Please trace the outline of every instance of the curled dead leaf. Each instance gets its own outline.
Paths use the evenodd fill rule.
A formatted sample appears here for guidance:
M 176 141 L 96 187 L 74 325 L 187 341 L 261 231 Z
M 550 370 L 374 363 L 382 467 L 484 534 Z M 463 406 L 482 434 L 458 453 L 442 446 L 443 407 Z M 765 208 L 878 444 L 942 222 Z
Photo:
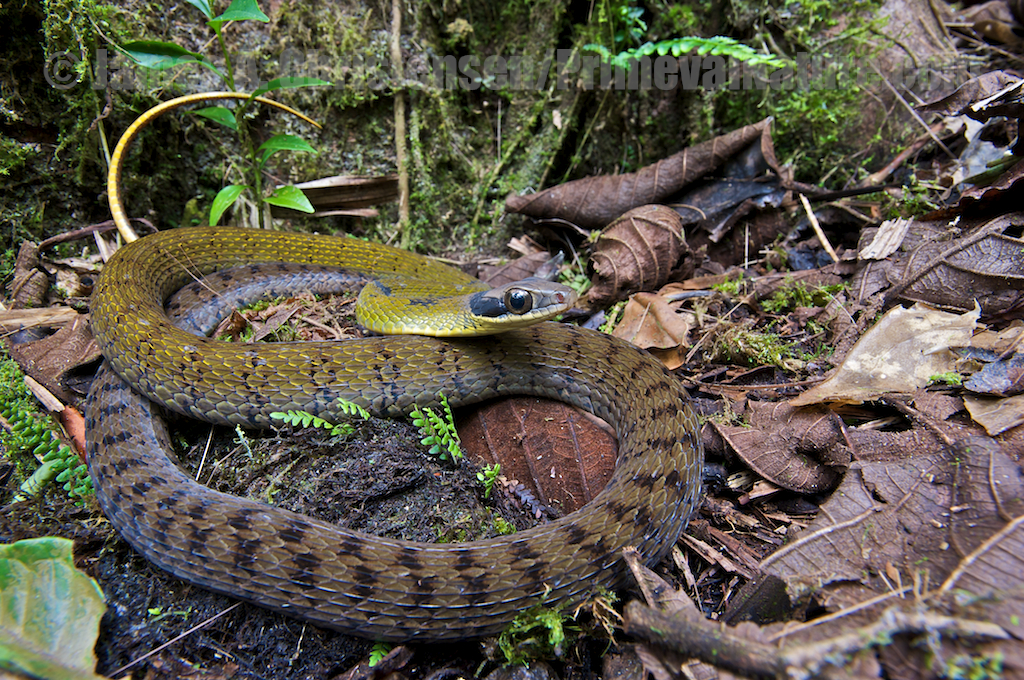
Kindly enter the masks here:
M 719 432 L 744 462 L 764 478 L 784 488 L 803 493 L 817 493 L 831 489 L 841 480 L 842 472 L 851 461 L 851 453 L 844 440 L 841 419 L 832 411 L 821 407 L 799 409 L 788 403 L 767 403 L 751 402 L 748 427 L 715 425 Z
M 589 303 L 597 308 L 626 298 L 637 291 L 654 290 L 664 285 L 673 276 L 684 276 L 688 264 L 692 270 L 692 264 L 683 260 L 690 251 L 686 243 L 681 220 L 677 212 L 665 206 L 645 205 L 629 211 L 617 219 L 604 230 L 595 244 L 591 258 L 595 273 L 588 296 Z
M 510 195 L 506 200 L 506 210 L 541 219 L 561 219 L 587 229 L 600 229 L 619 215 L 637 206 L 660 202 L 723 164 L 741 150 L 760 137 L 767 156 L 774 158 L 770 135 L 770 119 L 766 119 L 689 148 L 633 173 L 609 176 L 596 176 L 568 182 L 528 196 Z
M 49 287 L 49 278 L 40 266 L 37 246 L 30 242 L 23 242 L 20 248 L 16 259 L 13 279 L 7 288 L 12 300 L 12 308 L 35 307 L 44 303 L 46 293 Z
M 683 354 L 680 350 L 686 346 L 689 333 L 695 322 L 694 314 L 680 310 L 681 303 L 671 300 L 660 293 L 638 293 L 631 297 L 625 308 L 621 322 L 617 325 L 612 334 L 631 343 L 639 348 L 651 351 L 671 370 L 683 365 Z

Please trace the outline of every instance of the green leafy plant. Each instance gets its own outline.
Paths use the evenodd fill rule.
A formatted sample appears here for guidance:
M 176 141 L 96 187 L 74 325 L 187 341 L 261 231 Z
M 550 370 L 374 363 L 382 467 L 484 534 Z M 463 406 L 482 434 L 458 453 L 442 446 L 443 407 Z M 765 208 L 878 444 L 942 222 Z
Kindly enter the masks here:
M 494 516 L 493 521 L 493 525 L 496 532 L 500 535 L 510 535 L 516 533 L 516 527 L 500 516 Z
M 575 265 L 560 272 L 559 277 L 559 282 L 572 288 L 582 297 L 591 286 L 591 280 L 586 274 L 581 263 L 579 267 Z
M 314 212 L 314 208 L 301 190 L 293 185 L 287 185 L 276 189 L 267 196 L 263 196 L 262 177 L 266 164 L 273 155 L 280 151 L 316 153 L 315 149 L 306 141 L 295 135 L 277 134 L 258 146 L 252 140 L 246 121 L 246 113 L 256 98 L 273 91 L 290 88 L 324 85 L 331 85 L 327 81 L 306 77 L 290 77 L 270 80 L 251 93 L 250 98 L 232 110 L 220 105 L 197 110 L 196 114 L 237 132 L 247 150 L 249 183 L 224 186 L 213 200 L 209 221 L 211 225 L 217 224 L 225 211 L 230 207 L 247 191 L 256 197 L 260 225 L 264 220 L 264 203 L 309 213 Z M 136 41 L 128 43 L 120 49 L 124 54 L 141 67 L 159 71 L 180 67 L 197 66 L 205 68 L 218 76 L 232 91 L 236 90 L 234 67 L 224 39 L 223 28 L 228 22 L 241 21 L 269 22 L 269 17 L 260 10 L 256 0 L 233 0 L 223 13 L 216 15 L 210 0 L 185 0 L 204 14 L 208 28 L 212 29 L 225 61 L 222 69 L 204 54 L 188 50 L 176 44 L 157 41 Z
M 354 427 L 349 423 L 333 423 L 307 411 L 299 410 L 290 410 L 286 412 L 272 412 L 270 415 L 272 419 L 279 420 L 288 425 L 303 428 L 313 427 L 327 430 L 333 436 L 349 436 L 355 432 Z M 344 415 L 357 416 L 363 420 L 368 420 L 371 416 L 363 407 L 353 402 L 339 398 L 336 403 Z
M 0 362 L 0 414 L 10 425 L 10 431 L 1 435 L 0 440 L 9 452 L 22 452 L 30 454 L 43 462 L 23 484 L 14 500 L 22 500 L 38 494 L 48 484 L 55 479 L 64 486 L 65 491 L 81 506 L 83 498 L 91 494 L 93 489 L 87 466 L 76 453 L 59 439 L 48 416 L 41 414 L 35 405 L 31 394 L 24 385 L 24 377 L 17 365 L 12 359 L 6 358 Z
M 641 58 L 654 55 L 679 57 L 694 51 L 702 56 L 707 54 L 725 56 L 750 65 L 761 65 L 778 68 L 784 66 L 786 62 L 775 55 L 760 52 L 728 36 L 701 37 L 691 36 L 654 41 L 645 40 L 648 33 L 648 25 L 643 19 L 644 9 L 633 5 L 630 0 L 603 0 L 597 5 L 596 22 L 599 27 L 607 27 L 608 34 L 603 38 L 608 40 L 610 46 L 598 43 L 586 43 L 583 48 L 597 53 L 603 61 L 613 66 L 628 70 Z
M 777 68 L 783 67 L 786 62 L 776 56 L 760 52 L 728 36 L 716 36 L 709 38 L 690 36 L 679 38 L 662 40 L 655 43 L 647 42 L 637 48 L 630 48 L 614 54 L 604 46 L 599 44 L 586 44 L 584 48 L 596 52 L 602 60 L 613 66 L 628 69 L 642 57 L 655 55 L 662 56 L 670 54 L 675 58 L 694 51 L 699 55 L 718 55 L 728 57 L 753 66 L 760 65 Z
M 449 403 L 444 395 L 439 395 L 440 404 L 443 410 L 443 416 L 428 407 L 421 408 L 417 406 L 411 412 L 414 425 L 419 428 L 423 436 L 421 443 L 429 447 L 429 453 L 439 456 L 443 460 L 459 461 L 463 456 L 460 440 Z
M 497 463 L 485 466 L 481 471 L 477 472 L 477 479 L 484 485 L 484 498 L 487 499 L 490 497 L 494 484 L 501 472 L 501 465 Z
M 378 641 L 379 642 L 375 642 L 369 655 L 368 664 L 371 668 L 379 664 L 383 659 L 394 647 L 392 644 Z
M 712 289 L 720 292 L 726 296 L 736 298 L 746 294 L 747 282 L 741 273 L 735 279 L 728 277 L 720 283 L 712 285 Z
M 0 545 L 0 600 L 5 604 L 0 610 L 0 666 L 20 677 L 102 679 L 93 672 L 97 661 L 94 649 L 99 631 L 100 621 L 106 608 L 103 593 L 95 581 L 75 567 L 72 540 L 56 537 L 42 537 Z
M 607 311 L 605 320 L 602 324 L 599 329 L 602 333 L 611 334 L 621 319 L 626 305 L 626 301 L 621 301 L 616 303 Z

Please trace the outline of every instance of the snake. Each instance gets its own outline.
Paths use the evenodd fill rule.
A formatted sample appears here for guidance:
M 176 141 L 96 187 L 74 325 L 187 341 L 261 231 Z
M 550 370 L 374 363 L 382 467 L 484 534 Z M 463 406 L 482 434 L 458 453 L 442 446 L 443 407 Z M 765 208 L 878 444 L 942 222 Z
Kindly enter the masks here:
M 90 303 L 91 327 L 105 359 L 90 388 L 86 405 L 88 463 L 99 506 L 121 537 L 152 564 L 187 582 L 342 632 L 379 641 L 449 641 L 496 635 L 521 613 L 539 605 L 565 611 L 584 603 L 601 588 L 620 588 L 627 573 L 622 551 L 634 547 L 649 566 L 663 558 L 677 541 L 700 500 L 703 461 L 699 425 L 683 383 L 647 352 L 600 332 L 550 320 L 474 337 L 411 335 L 374 336 L 333 342 L 231 343 L 197 334 L 167 302 L 173 292 L 195 281 L 229 301 L 236 287 L 258 292 L 276 286 L 275 272 L 290 280 L 319 276 L 320 269 L 351 273 L 387 294 L 393 277 L 405 273 L 476 288 L 461 271 L 421 256 L 359 239 L 230 227 L 187 227 L 154 233 L 120 247 L 105 266 Z M 356 402 L 377 416 L 402 418 L 415 407 L 434 404 L 444 394 L 453 408 L 514 394 L 547 397 L 582 408 L 605 420 L 616 432 L 620 450 L 611 480 L 588 504 L 553 521 L 506 536 L 455 544 L 421 543 L 374 536 L 260 502 L 216 491 L 197 482 L 177 463 L 166 425 L 167 411 L 219 424 L 267 428 L 273 412 L 304 410 L 328 419 L 340 416 L 338 398 Z M 127 223 L 120 197 L 120 167 L 130 139 L 156 115 L 203 98 L 243 98 L 236 92 L 185 96 L 144 113 L 123 135 L 112 158 L 108 190 L 114 221 Z M 398 295 L 404 307 L 430 306 L 407 291 Z

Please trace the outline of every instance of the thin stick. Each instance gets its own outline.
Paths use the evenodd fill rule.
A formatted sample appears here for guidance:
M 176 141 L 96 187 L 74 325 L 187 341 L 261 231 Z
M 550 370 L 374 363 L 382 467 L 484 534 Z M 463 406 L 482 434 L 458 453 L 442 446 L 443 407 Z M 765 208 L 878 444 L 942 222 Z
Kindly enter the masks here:
M 808 200 L 804 194 L 800 192 L 799 197 L 814 231 L 823 247 L 830 256 L 834 262 L 839 262 L 839 257 L 825 235 L 812 209 Z
M 196 625 L 167 642 L 125 665 L 109 674 L 112 677 L 116 677 L 125 671 L 196 631 L 201 629 L 209 625 L 226 614 L 240 606 L 243 602 L 238 602 L 212 617 Z

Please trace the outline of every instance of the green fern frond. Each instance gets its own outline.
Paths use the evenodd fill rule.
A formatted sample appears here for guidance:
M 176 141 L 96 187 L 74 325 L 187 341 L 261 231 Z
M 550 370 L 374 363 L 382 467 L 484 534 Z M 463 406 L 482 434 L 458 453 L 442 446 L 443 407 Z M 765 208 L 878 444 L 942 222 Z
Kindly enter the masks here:
M 92 483 L 86 466 L 75 452 L 61 442 L 56 433 L 50 417 L 40 412 L 32 395 L 24 383 L 24 377 L 16 362 L 0 352 L 0 413 L 12 429 L 0 436 L 0 440 L 9 452 L 31 455 L 43 462 L 22 485 L 15 497 L 15 501 L 24 500 L 40 493 L 48 483 L 56 479 L 64 485 L 65 491 L 81 506 L 82 498 L 92 493 Z
M 270 415 L 272 419 L 279 420 L 294 427 L 305 428 L 313 427 L 326 430 L 333 436 L 350 436 L 356 431 L 350 423 L 334 423 L 311 413 L 307 411 L 290 410 L 286 412 L 272 412 Z M 371 416 L 365 408 L 353 402 L 339 398 L 336 403 L 340 411 L 346 415 L 359 417 L 363 420 L 368 420 Z
M 690 36 L 654 42 L 647 42 L 636 48 L 631 48 L 613 55 L 605 46 L 598 44 L 588 44 L 583 47 L 597 53 L 603 61 L 613 66 L 623 68 L 627 70 L 641 58 L 654 55 L 663 56 L 670 54 L 676 58 L 693 51 L 702 56 L 708 54 L 728 57 L 752 66 L 759 65 L 780 68 L 786 63 L 777 56 L 760 52 L 728 36 L 716 36 L 709 38 Z
M 458 461 L 464 456 L 461 447 L 461 441 L 454 423 L 454 418 L 446 396 L 439 394 L 439 399 L 443 412 L 442 416 L 429 407 L 414 407 L 411 413 L 413 423 L 420 431 L 422 435 L 421 443 L 429 448 L 429 453 L 439 456 L 442 460 Z

